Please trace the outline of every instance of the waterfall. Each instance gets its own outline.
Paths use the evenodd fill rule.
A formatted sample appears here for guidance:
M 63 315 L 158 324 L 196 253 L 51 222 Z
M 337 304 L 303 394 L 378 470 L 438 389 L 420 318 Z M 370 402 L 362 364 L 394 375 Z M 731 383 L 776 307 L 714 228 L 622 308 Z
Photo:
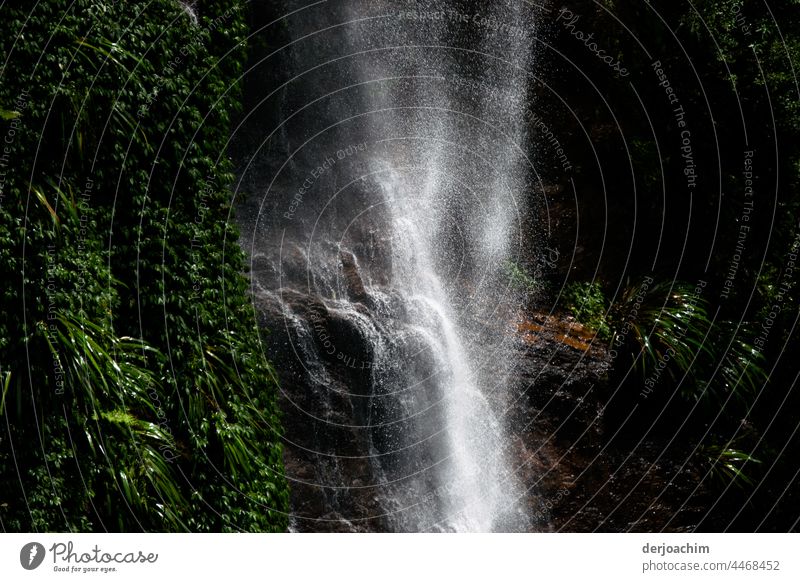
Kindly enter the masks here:
M 524 300 L 510 285 L 506 267 L 524 252 L 522 226 L 531 168 L 522 120 L 527 110 L 535 18 L 529 3 L 496 0 L 477 7 L 467 2 L 390 2 L 381 0 L 333 1 L 307 7 L 287 1 L 285 24 L 292 45 L 276 55 L 286 76 L 276 75 L 274 90 L 254 109 L 280 108 L 278 124 L 259 126 L 257 112 L 247 123 L 246 160 L 240 172 L 243 189 L 260 194 L 240 218 L 252 261 L 255 303 L 271 333 L 266 341 L 282 381 L 287 422 L 287 472 L 304 530 L 331 521 L 399 531 L 517 531 L 529 529 L 508 451 L 504 414 L 508 377 L 514 366 L 512 323 Z M 305 495 L 319 495 L 320 502 L 304 503 Z

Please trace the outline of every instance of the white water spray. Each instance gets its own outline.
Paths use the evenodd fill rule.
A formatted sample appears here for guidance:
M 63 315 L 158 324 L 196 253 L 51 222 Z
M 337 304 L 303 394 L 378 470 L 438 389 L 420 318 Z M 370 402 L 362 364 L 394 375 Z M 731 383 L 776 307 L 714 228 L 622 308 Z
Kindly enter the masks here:
M 515 505 L 518 496 L 503 422 L 504 376 L 513 366 L 509 324 L 521 300 L 510 288 L 505 266 L 520 252 L 520 226 L 529 175 L 524 128 L 533 33 L 527 3 L 497 0 L 479 7 L 466 2 L 442 1 L 392 3 L 379 0 L 339 2 L 292 22 L 293 37 L 313 39 L 294 47 L 299 77 L 286 91 L 292 124 L 275 135 L 299 135 L 288 147 L 290 158 L 278 171 L 287 173 L 289 195 L 273 202 L 269 216 L 289 217 L 263 226 L 264 238 L 281 233 L 280 257 L 273 262 L 281 286 L 295 293 L 281 308 L 295 335 L 292 343 L 299 359 L 308 362 L 305 389 L 313 393 L 330 418 L 347 417 L 353 407 L 362 410 L 363 424 L 347 428 L 358 442 L 368 442 L 376 499 L 393 529 L 404 531 L 517 531 L 526 529 L 525 511 Z M 340 413 L 338 399 L 319 397 L 344 375 L 335 362 L 356 363 L 354 341 L 367 364 L 369 387 Z M 302 248 L 303 268 L 295 267 L 285 254 L 287 239 Z M 309 320 L 308 300 L 297 301 L 296 292 L 314 299 L 313 313 L 326 312 L 325 325 Z M 331 487 L 348 476 L 325 477 Z M 345 507 L 338 492 L 331 502 Z M 335 155 L 356 149 L 358 155 Z

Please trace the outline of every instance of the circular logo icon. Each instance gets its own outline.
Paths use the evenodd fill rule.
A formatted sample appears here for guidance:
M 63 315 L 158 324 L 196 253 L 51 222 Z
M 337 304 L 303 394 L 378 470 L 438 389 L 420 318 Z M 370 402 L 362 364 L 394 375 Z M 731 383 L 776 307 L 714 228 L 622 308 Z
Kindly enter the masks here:
M 27 570 L 33 570 L 40 566 L 45 557 L 45 549 L 43 545 L 37 542 L 30 542 L 23 546 L 20 552 L 20 562 L 23 568 Z

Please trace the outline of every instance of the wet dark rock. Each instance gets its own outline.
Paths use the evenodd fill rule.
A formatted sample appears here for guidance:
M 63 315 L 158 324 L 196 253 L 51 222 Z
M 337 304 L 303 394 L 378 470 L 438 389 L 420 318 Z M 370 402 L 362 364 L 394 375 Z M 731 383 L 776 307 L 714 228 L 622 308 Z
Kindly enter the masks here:
M 617 435 L 615 426 L 609 427 L 605 419 L 606 385 L 611 363 L 607 349 L 570 320 L 533 315 L 531 319 L 536 335 L 528 338 L 520 358 L 519 377 L 522 384 L 517 391 L 523 394 L 508 419 L 514 438 L 514 447 L 519 477 L 532 492 L 527 504 L 531 514 L 540 516 L 540 522 L 546 531 L 685 531 L 697 523 L 703 514 L 705 490 L 694 491 L 700 479 L 700 466 L 691 457 L 691 448 L 684 445 L 665 450 L 666 444 L 657 440 L 627 441 Z
M 699 480 L 698 468 L 685 450 L 669 450 L 658 460 L 664 445 L 655 441 L 625 442 L 609 433 L 605 422 L 604 389 L 611 363 L 607 350 L 590 333 L 567 318 L 533 315 L 519 328 L 518 365 L 507 393 L 510 469 L 525 492 L 523 504 L 534 531 L 685 531 L 702 517 L 700 498 L 691 494 Z M 356 361 L 370 361 L 370 346 L 349 318 L 315 298 L 294 291 L 283 290 L 284 308 L 268 293 L 256 298 L 262 323 L 272 331 L 266 339 L 281 380 L 285 435 L 285 465 L 291 488 L 294 531 L 390 531 L 395 527 L 386 512 L 397 499 L 415 496 L 402 482 L 389 486 L 385 483 L 399 457 L 381 453 L 381 441 L 389 452 L 402 436 L 402 426 L 377 430 L 366 427 L 377 420 L 370 416 L 368 403 L 370 371 L 329 354 L 322 357 L 326 336 Z M 305 348 L 314 350 L 315 357 L 287 348 L 287 309 L 301 321 L 311 322 Z M 316 359 L 325 360 L 324 369 L 310 370 L 305 367 Z M 421 468 L 433 459 L 417 459 Z M 372 312 L 365 306 L 362 313 L 367 317 Z M 405 458 L 400 465 L 413 466 Z
M 368 298 L 363 281 L 359 272 L 355 255 L 351 252 L 342 250 L 339 254 L 342 268 L 342 272 L 348 295 L 352 300 L 360 302 L 366 302 Z

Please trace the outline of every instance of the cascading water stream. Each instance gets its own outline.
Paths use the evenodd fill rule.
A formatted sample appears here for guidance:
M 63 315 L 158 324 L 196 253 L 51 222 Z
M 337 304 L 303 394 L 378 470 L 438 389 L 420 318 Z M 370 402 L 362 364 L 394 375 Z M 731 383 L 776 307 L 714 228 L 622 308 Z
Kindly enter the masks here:
M 448 496 L 446 525 L 458 531 L 491 531 L 500 504 L 501 488 L 495 480 L 504 470 L 499 438 L 501 427 L 488 401 L 476 384 L 477 379 L 461 339 L 463 335 L 452 312 L 450 297 L 443 285 L 433 256 L 436 246 L 436 238 L 425 232 L 425 215 L 437 222 L 440 218 L 426 201 L 409 197 L 401 177 L 394 173 L 388 173 L 383 192 L 391 192 L 386 201 L 393 233 L 393 263 L 397 272 L 390 285 L 401 292 L 411 306 L 409 324 L 429 331 L 429 347 L 436 355 L 435 381 L 441 394 L 442 419 L 447 436 L 447 460 L 444 467 Z M 430 188 L 425 194 L 429 204 L 431 193 Z
M 522 124 L 514 122 L 527 102 L 532 27 L 525 3 L 498 1 L 479 8 L 465 2 L 389 2 L 360 0 L 300 10 L 285 22 L 295 43 L 286 67 L 291 73 L 281 91 L 282 125 L 259 144 L 242 174 L 244 184 L 265 194 L 242 225 L 252 241 L 253 276 L 258 308 L 273 333 L 271 353 L 281 374 L 288 413 L 287 472 L 300 465 L 294 491 L 323 492 L 315 518 L 351 524 L 381 522 L 376 528 L 403 531 L 520 531 L 531 527 L 516 504 L 519 495 L 504 436 L 505 377 L 514 366 L 511 334 L 505 332 L 522 299 L 510 288 L 504 266 L 520 252 L 522 202 L 528 173 Z

